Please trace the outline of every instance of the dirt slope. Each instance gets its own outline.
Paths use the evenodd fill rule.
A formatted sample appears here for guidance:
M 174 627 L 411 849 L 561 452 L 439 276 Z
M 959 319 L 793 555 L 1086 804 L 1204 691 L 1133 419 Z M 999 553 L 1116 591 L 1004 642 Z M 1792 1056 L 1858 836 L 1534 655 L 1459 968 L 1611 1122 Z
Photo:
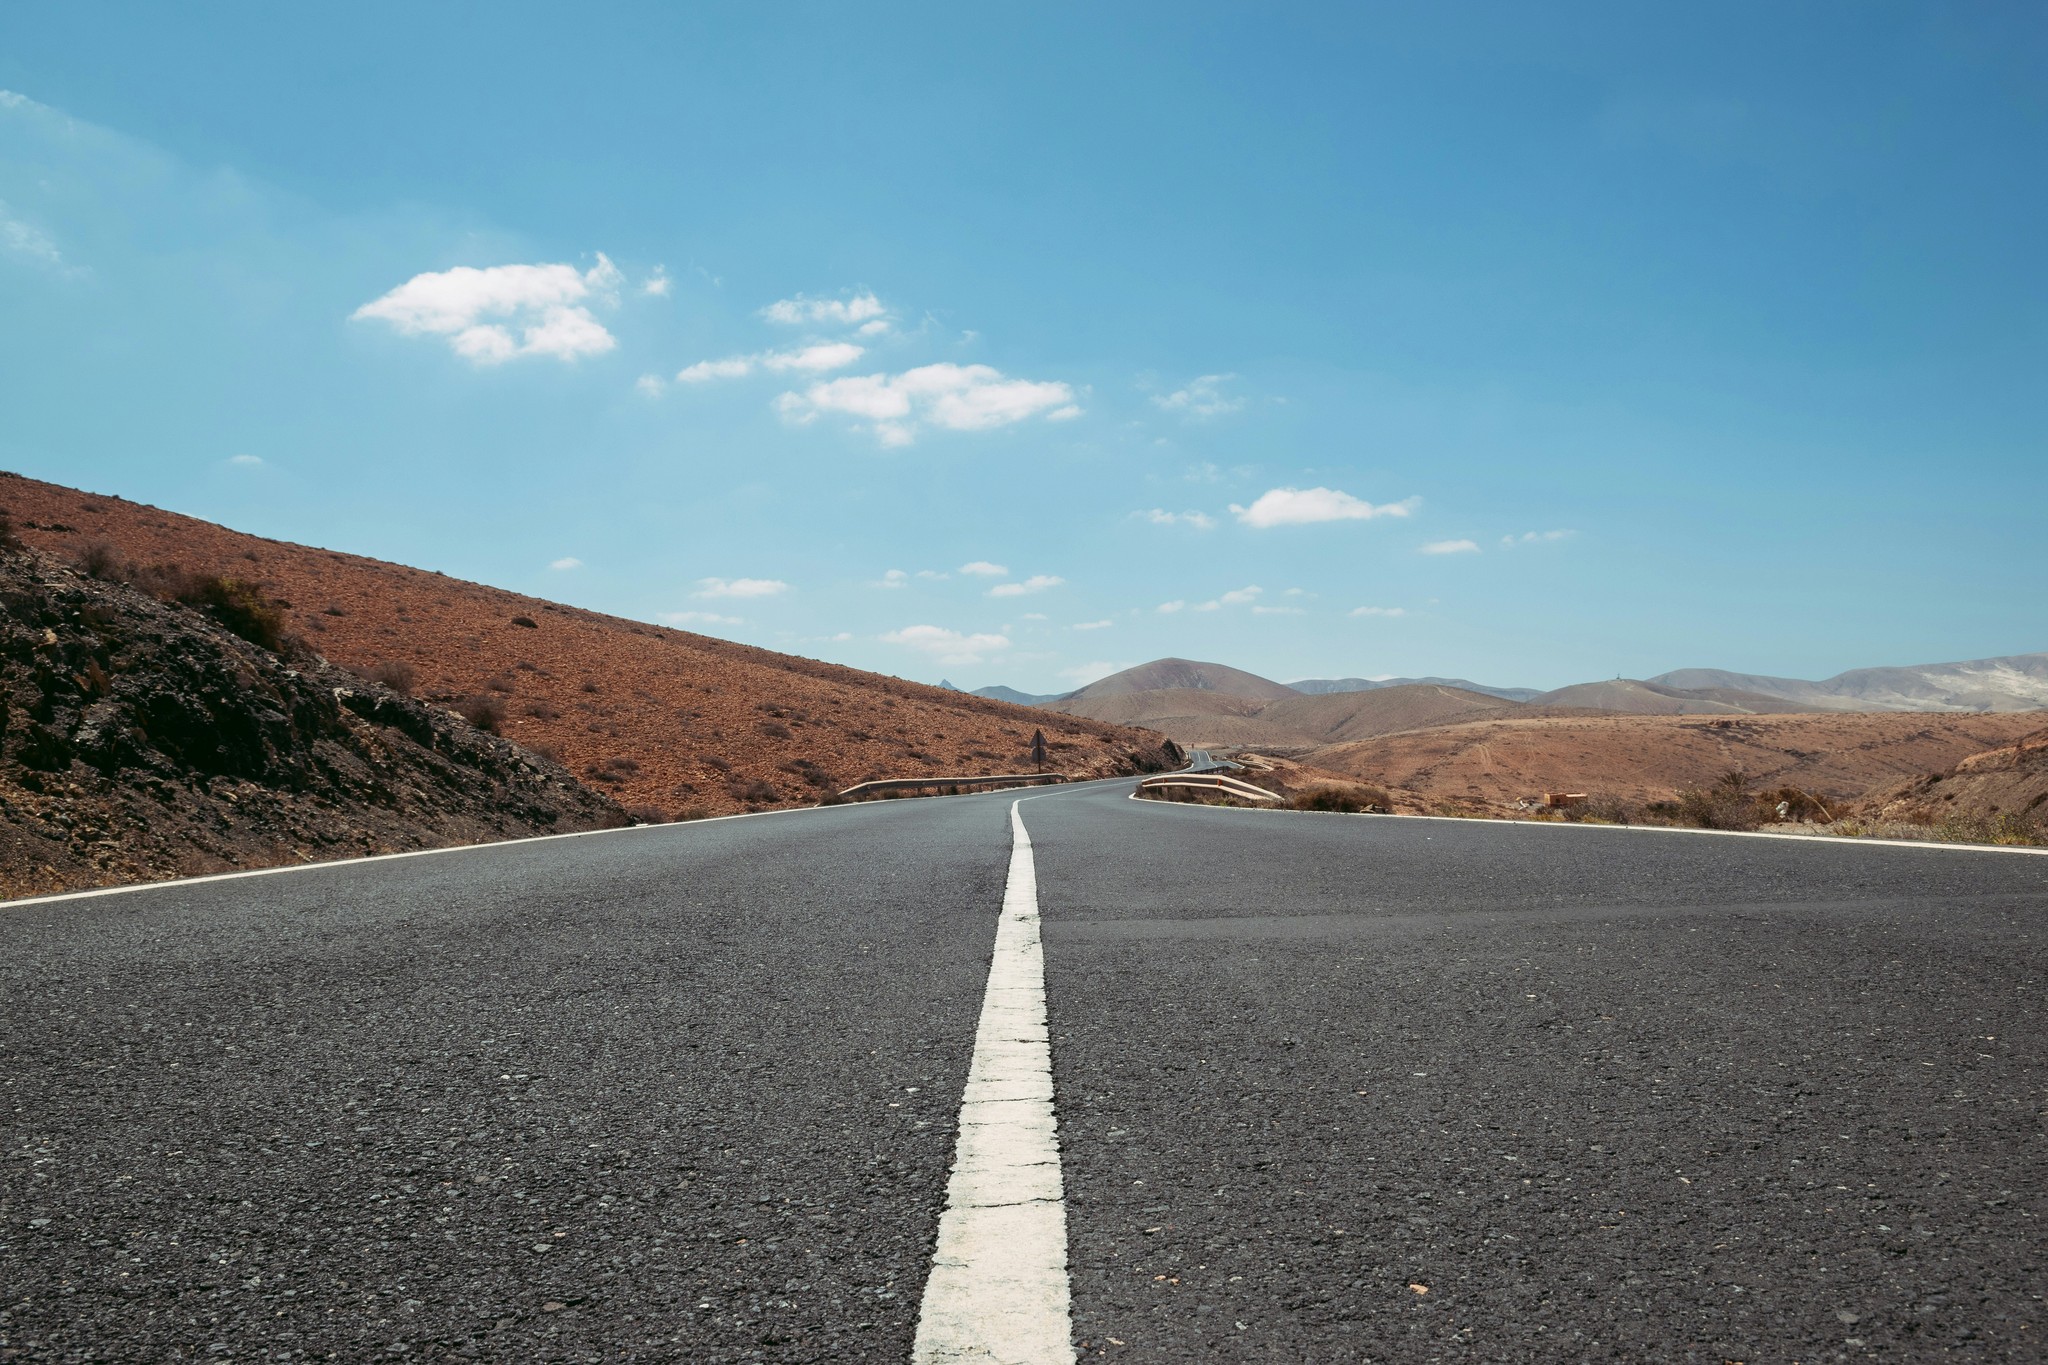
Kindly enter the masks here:
M 167 877 L 621 825 L 627 817 L 611 799 L 580 784 L 564 769 L 472 727 L 451 713 L 392 693 L 330 666 L 287 660 L 232 633 L 198 610 L 88 577 L 50 555 L 0 548 L 0 898 Z
M 725 811 L 815 801 L 821 793 L 873 776 L 1005 772 L 1022 766 L 1034 728 L 1044 729 L 1054 768 L 1088 776 L 1149 769 L 1166 762 L 1157 735 L 1049 713 L 560 605 L 399 565 L 266 539 L 134 503 L 8 475 L 0 478 L 0 509 L 10 509 L 26 541 L 72 559 L 95 541 L 113 546 L 121 557 L 250 579 L 289 604 L 290 624 L 323 656 L 354 671 L 395 663 L 416 671 L 415 695 L 448 702 L 481 696 L 502 702 L 506 737 L 556 755 L 581 778 L 604 784 L 622 803 L 654 812 Z
M 1879 790 L 1864 804 L 1876 818 L 1924 824 L 1958 816 L 1984 819 L 2004 814 L 2038 822 L 2048 815 L 2048 728 L 2021 737 L 2015 744 L 1968 756 L 1949 769 Z
M 1721 715 L 1746 714 L 1747 708 L 1714 698 L 1685 694 L 1674 689 L 1654 688 L 1636 680 L 1618 679 L 1572 685 L 1542 694 L 1531 700 L 1538 705 L 1574 706 L 1629 714 L 1652 715 L 1716 714 Z
M 1298 695 L 1286 685 L 1224 665 L 1176 658 L 1163 658 L 1105 677 L 1069 695 L 1068 701 L 1090 701 L 1117 694 L 1174 690 L 1206 691 L 1259 700 L 1271 700 Z
M 1725 717 L 1655 716 L 1512 717 L 1414 730 L 1320 748 L 1299 757 L 1307 763 L 1437 800 L 1472 800 L 1502 805 L 1546 791 L 1585 791 L 1640 801 L 1669 799 L 1683 787 L 1707 784 L 1728 771 L 1741 769 L 1760 786 L 1790 785 L 1825 795 L 1857 797 L 1888 784 L 1950 768 L 1973 755 L 2009 745 L 2043 725 L 2043 713 L 1944 715 L 1887 712 Z

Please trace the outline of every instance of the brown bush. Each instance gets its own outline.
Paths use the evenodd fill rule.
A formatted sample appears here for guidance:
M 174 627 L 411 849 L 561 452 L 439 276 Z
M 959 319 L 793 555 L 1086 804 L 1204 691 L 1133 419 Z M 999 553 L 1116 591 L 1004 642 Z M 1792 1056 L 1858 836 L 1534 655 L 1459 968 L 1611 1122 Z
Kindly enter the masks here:
M 761 734 L 767 737 L 785 740 L 793 739 L 793 734 L 789 727 L 778 721 L 763 721 L 758 728 Z
M 625 807 L 625 813 L 636 825 L 649 825 L 669 823 L 672 818 L 668 813 L 657 807 L 650 805 L 633 805 Z
M 535 700 L 527 703 L 524 709 L 527 716 L 544 720 L 551 720 L 558 719 L 561 714 L 560 710 L 552 704 L 544 700 Z
M 531 629 L 538 629 L 537 622 L 528 616 L 519 615 L 511 618 L 511 624 L 516 627 Z
M 102 540 L 94 540 L 83 545 L 77 550 L 76 561 L 79 568 L 91 577 L 102 579 L 114 578 L 121 562 L 118 553 L 113 546 Z
M 1728 830 L 1754 830 L 1773 813 L 1749 788 L 1749 778 L 1739 770 L 1724 774 L 1707 788 L 1689 788 L 1679 794 L 1675 815 L 1680 823 L 1700 828 Z
M 388 660 L 372 666 L 366 675 L 370 680 L 401 694 L 410 695 L 417 683 L 417 669 L 404 661 Z
M 457 713 L 477 729 L 494 735 L 502 733 L 505 716 L 503 704 L 498 698 L 491 696 L 474 696 L 461 701 L 456 708 Z
M 773 785 L 762 779 L 752 779 L 733 783 L 727 788 L 734 799 L 749 804 L 771 804 L 779 801 L 780 797 Z
M 24 544 L 20 538 L 11 515 L 4 511 L 0 511 L 0 550 L 20 550 L 24 548 Z

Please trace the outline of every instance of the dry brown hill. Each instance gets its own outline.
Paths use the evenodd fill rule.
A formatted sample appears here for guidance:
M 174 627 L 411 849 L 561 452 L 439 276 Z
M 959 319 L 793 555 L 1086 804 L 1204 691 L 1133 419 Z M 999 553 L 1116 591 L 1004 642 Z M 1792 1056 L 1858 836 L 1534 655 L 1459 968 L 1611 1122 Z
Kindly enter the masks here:
M 1066 701 L 1094 700 L 1117 694 L 1166 691 L 1194 691 L 1215 692 L 1257 700 L 1272 700 L 1299 695 L 1286 685 L 1221 664 L 1166 657 L 1112 674 L 1068 695 Z
M 1257 713 L 1260 720 L 1280 728 L 1308 734 L 1320 743 L 1338 743 L 1398 731 L 1516 712 L 1523 708 L 1514 701 L 1446 686 L 1422 684 L 1372 690 L 1290 698 L 1273 702 Z
M 1522 710 L 1520 703 L 1439 685 L 1410 685 L 1369 691 L 1290 696 L 1267 700 L 1217 692 L 1176 689 L 1117 693 L 1050 703 L 1045 709 L 1150 728 L 1167 735 L 1184 747 L 1258 746 L 1268 748 L 1298 748 Z
M 1788 785 L 1828 796 L 1857 797 L 1888 784 L 1946 770 L 1975 755 L 2007 746 L 2043 725 L 2043 713 L 1934 714 L 1889 712 L 1724 717 L 1519 715 L 1406 731 L 1325 747 L 1301 756 L 1304 762 L 1438 801 L 1468 801 L 1501 806 L 1547 791 L 1584 791 L 1636 801 L 1666 800 L 1685 787 L 1709 784 L 1726 772 L 1741 770 L 1759 787 Z
M 1591 710 L 1611 710 L 1627 716 L 1746 716 L 1816 709 L 1756 694 L 1718 690 L 1707 692 L 1666 688 L 1627 677 L 1615 677 L 1609 681 L 1575 684 L 1530 698 L 1531 706 L 1582 706 Z
M 0 501 L 29 543 L 74 561 L 96 546 L 120 560 L 165 563 L 250 581 L 286 603 L 290 626 L 324 657 L 356 672 L 412 670 L 416 695 L 450 704 L 480 698 L 502 707 L 506 737 L 559 758 L 581 778 L 603 784 L 625 804 L 652 812 L 725 811 L 815 801 L 820 794 L 872 776 L 1005 772 L 1023 765 L 1033 728 L 1044 729 L 1055 768 L 1089 776 L 1150 769 L 1169 762 L 1155 734 L 1018 706 L 570 607 L 399 565 L 259 537 L 132 502 L 9 475 L 0 478 Z

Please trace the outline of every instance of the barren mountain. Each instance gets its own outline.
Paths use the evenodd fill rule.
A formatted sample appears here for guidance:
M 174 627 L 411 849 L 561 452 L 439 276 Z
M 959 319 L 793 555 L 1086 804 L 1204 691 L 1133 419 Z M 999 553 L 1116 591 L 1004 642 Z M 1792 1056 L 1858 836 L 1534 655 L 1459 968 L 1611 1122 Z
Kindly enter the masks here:
M 1626 714 L 1651 715 L 1776 714 L 1801 712 L 1817 709 L 1806 705 L 1730 688 L 1685 689 L 1637 680 L 1618 679 L 1567 686 L 1530 699 L 1532 705 L 1577 707 Z
M 1818 682 L 1706 669 L 1683 669 L 1660 675 L 1649 682 L 1685 689 L 1727 688 L 1799 702 L 1829 710 L 1882 711 L 2021 711 L 2048 707 L 2048 652 L 1950 663 L 1854 669 Z
M 286 659 L 223 624 L 260 637 L 267 623 L 248 601 L 207 582 L 165 581 L 198 607 L 88 576 L 50 555 L 0 547 L 0 898 L 109 884 L 622 825 L 628 817 L 609 797 L 584 787 L 560 766 L 476 729 L 444 708 L 426 705 L 314 660 Z
M 1301 761 L 1436 800 L 1460 800 L 1500 806 L 1547 791 L 1582 791 L 1640 801 L 1669 799 L 1683 787 L 1709 784 L 1726 772 L 1741 770 L 1759 786 L 1792 785 L 1827 796 L 1858 797 L 1885 785 L 1943 771 L 1978 753 L 2005 747 L 2043 726 L 2042 713 L 1939 715 L 1884 713 L 1744 716 L 1513 716 L 1399 732 L 1312 750 Z
M 1049 704 L 1048 709 L 1144 727 L 1166 734 L 1184 747 L 1221 747 L 1247 745 L 1271 748 L 1298 748 L 1518 710 L 1517 702 L 1445 687 L 1420 685 L 1315 696 L 1292 695 L 1267 701 L 1226 693 L 1180 689 L 1116 693 L 1094 698 L 1076 698 Z
M 1272 700 L 1297 695 L 1291 688 L 1271 680 L 1220 664 L 1165 657 L 1109 676 L 1067 695 L 1067 701 L 1091 700 L 1122 693 L 1189 690 L 1214 692 L 1259 700 Z
M 1010 772 L 1024 765 L 1033 729 L 1044 729 L 1055 768 L 1085 776 L 1144 770 L 1173 762 L 1157 735 L 1004 703 L 561 605 L 412 568 L 248 535 L 155 508 L 9 475 L 0 479 L 0 509 L 10 510 L 25 540 L 63 557 L 164 564 L 245 580 L 283 602 L 289 627 L 326 659 L 360 673 L 382 670 L 427 701 L 499 707 L 504 736 L 539 752 L 557 754 L 572 771 L 646 813 L 715 812 L 812 801 L 868 777 Z

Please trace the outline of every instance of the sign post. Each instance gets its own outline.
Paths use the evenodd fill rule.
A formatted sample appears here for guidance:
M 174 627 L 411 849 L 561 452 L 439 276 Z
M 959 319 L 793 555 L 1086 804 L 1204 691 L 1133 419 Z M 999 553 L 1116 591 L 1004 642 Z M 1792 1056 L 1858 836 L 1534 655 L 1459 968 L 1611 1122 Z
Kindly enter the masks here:
M 1046 741 L 1042 731 L 1035 728 L 1030 747 L 1030 756 L 1035 766 L 1036 771 L 1041 772 L 1045 770 L 1047 755 Z

